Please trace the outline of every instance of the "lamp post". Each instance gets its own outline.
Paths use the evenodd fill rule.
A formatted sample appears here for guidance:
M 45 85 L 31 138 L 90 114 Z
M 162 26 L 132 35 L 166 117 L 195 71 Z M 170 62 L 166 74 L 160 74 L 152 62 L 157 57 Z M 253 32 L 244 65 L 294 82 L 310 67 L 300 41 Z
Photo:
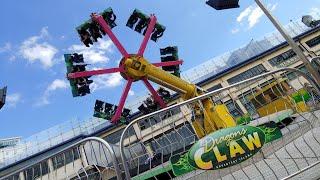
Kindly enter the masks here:
M 320 84 L 320 75 L 312 66 L 310 62 L 299 47 L 295 42 L 292 37 L 290 37 L 288 33 L 279 22 L 271 13 L 260 0 L 255 0 L 256 3 L 261 9 L 284 38 L 292 49 L 303 62 L 310 73 L 318 84 Z M 206 2 L 209 6 L 210 6 L 218 10 L 224 9 L 235 8 L 239 7 L 238 2 L 240 1 L 238 0 L 210 0 Z

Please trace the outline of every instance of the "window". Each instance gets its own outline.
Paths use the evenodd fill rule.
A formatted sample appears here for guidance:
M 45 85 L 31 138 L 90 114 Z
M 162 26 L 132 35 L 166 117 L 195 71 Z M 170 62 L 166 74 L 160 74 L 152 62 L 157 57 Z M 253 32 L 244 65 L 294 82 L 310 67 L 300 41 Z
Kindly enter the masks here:
M 311 75 L 305 66 L 301 66 L 299 67 L 298 68 L 298 69 L 310 76 L 311 76 Z
M 243 113 L 240 109 L 240 108 L 235 101 L 230 100 L 225 103 L 225 104 L 227 107 L 230 113 L 234 118 L 241 117 Z
M 311 48 L 318 45 L 320 42 L 320 35 L 306 42 L 307 45 Z
M 42 175 L 44 175 L 48 173 L 49 173 L 49 171 L 48 162 L 46 161 L 44 161 L 40 163 L 41 165 L 41 169 Z
M 149 142 L 153 151 L 157 154 L 161 154 L 160 153 L 164 156 L 169 158 L 170 155 L 171 157 L 171 153 L 177 151 L 181 151 L 188 146 L 192 144 L 196 141 L 196 137 L 190 124 L 186 125 L 188 126 L 182 126 L 174 131 L 164 133 L 164 135 L 160 136 Z
M 75 148 L 74 148 L 71 150 L 69 150 L 65 152 L 66 164 L 70 163 L 79 158 L 79 152 L 76 146 Z
M 297 78 L 297 74 L 294 72 L 289 72 L 282 75 L 287 78 L 289 79 L 287 80 L 291 80 L 290 81 Z
M 19 175 L 19 173 L 17 173 L 17 174 L 10 176 L 2 180 L 20 180 Z
M 281 97 L 286 95 L 287 88 L 284 86 L 286 86 L 283 81 L 281 84 L 277 84 L 273 86 L 268 89 L 263 91 L 263 93 L 261 93 L 251 100 L 254 105 L 256 109 L 260 108 L 280 98 Z
M 263 94 L 259 94 L 261 95 L 257 96 L 251 100 L 256 109 L 258 109 L 262 107 L 267 104 L 266 100 L 264 98 Z
M 265 67 L 261 64 L 259 65 L 258 65 L 250 69 L 235 76 L 227 80 L 227 81 L 229 84 L 233 84 L 250 78 L 258 75 L 262 74 L 262 73 L 267 71 Z
M 116 144 L 120 142 L 120 139 L 123 132 L 125 128 L 122 128 L 111 134 L 110 134 L 103 138 L 104 140 L 111 144 Z M 125 134 L 126 137 L 128 137 L 136 134 L 133 128 L 129 128 L 127 132 Z
M 76 160 L 77 159 L 79 159 L 79 152 L 77 147 L 75 147 L 73 148 L 68 150 L 55 156 L 52 160 L 53 164 L 53 168 L 56 169 L 57 169 Z
M 284 63 L 290 59 L 296 56 L 296 53 L 292 50 L 288 50 L 290 51 L 287 51 L 269 60 L 269 63 L 273 66 L 278 66 Z
M 64 166 L 65 162 L 64 164 L 64 154 L 62 153 L 60 154 L 59 154 L 53 158 L 53 168 L 56 169 L 60 168 L 60 167 Z
M 314 58 L 311 63 L 314 69 L 315 68 L 318 72 L 320 75 L 320 58 Z
M 141 130 L 144 130 L 150 127 L 155 125 L 156 124 L 161 122 L 165 119 L 166 119 L 171 116 L 177 114 L 181 112 L 180 108 L 178 107 L 176 108 L 174 108 L 169 111 L 161 113 L 157 115 L 153 116 L 149 118 L 139 122 L 139 126 Z
M 249 99 L 249 97 L 253 94 L 251 93 L 253 92 L 249 91 L 240 96 L 239 97 L 240 102 L 241 102 L 249 113 L 249 114 L 253 115 L 256 114 L 256 110 L 253 104 Z
M 104 138 L 104 140 L 108 141 L 107 142 L 111 144 L 115 144 L 119 142 L 120 140 L 120 136 L 121 138 L 122 133 L 124 130 L 124 128 L 121 129 L 111 134 Z M 130 129 L 132 129 L 131 127 Z
M 207 91 L 210 91 L 208 92 L 212 91 L 222 88 L 222 86 L 223 85 L 220 84 L 216 85 L 207 89 Z
M 136 143 L 130 146 L 129 152 L 132 157 L 131 165 L 130 169 L 134 176 L 136 171 L 137 172 L 141 173 L 150 169 L 150 166 L 154 167 L 166 162 L 169 161 L 171 156 L 175 154 L 183 152 L 187 150 L 196 142 L 197 138 L 195 134 L 191 125 L 188 123 L 176 127 L 169 130 L 144 142 Z M 153 153 L 154 155 L 152 159 L 148 160 L 148 153 Z
M 152 115 L 152 117 L 145 119 L 139 122 L 140 129 L 143 130 L 144 130 L 160 122 L 160 119 L 157 117 L 153 117 Z
M 32 180 L 45 175 L 48 174 L 49 170 L 48 164 L 47 161 L 43 161 L 43 162 L 37 164 L 29 168 L 24 171 L 24 175 L 26 180 Z

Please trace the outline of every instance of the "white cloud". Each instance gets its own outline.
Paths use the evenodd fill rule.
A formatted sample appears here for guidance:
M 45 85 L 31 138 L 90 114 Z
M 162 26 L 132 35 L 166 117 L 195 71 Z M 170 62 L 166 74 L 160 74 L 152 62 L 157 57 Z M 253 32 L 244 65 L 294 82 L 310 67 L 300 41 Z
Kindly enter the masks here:
M 13 93 L 15 94 L 10 94 L 6 96 L 6 103 L 7 103 L 9 107 L 16 107 L 16 106 L 20 101 L 21 103 L 21 94 L 17 93 Z
M 312 8 L 311 9 L 309 13 L 309 15 L 310 15 L 314 18 L 318 19 L 320 16 L 320 8 L 314 7 Z
M 5 46 L 0 47 L 0 53 L 5 53 L 9 55 L 8 58 L 9 61 L 14 61 L 16 58 L 15 52 L 14 48 L 13 48 L 11 43 L 9 42 L 8 42 L 3 45 Z
M 71 53 L 76 53 L 83 54 L 84 56 L 85 62 L 91 64 L 101 63 L 105 63 L 109 61 L 109 56 L 108 58 L 107 53 L 112 53 L 113 51 L 113 45 L 111 40 L 99 39 L 96 45 L 95 43 L 93 46 L 87 47 L 83 45 L 76 44 L 69 47 L 68 50 L 71 51 L 73 52 Z
M 264 14 L 262 10 L 256 5 L 250 5 L 250 6 L 240 13 L 236 20 L 242 26 L 248 27 L 248 29 L 250 29 L 254 27 L 260 20 L 263 16 Z M 270 11 L 274 11 L 277 7 L 277 3 L 275 4 L 270 4 L 269 3 L 268 8 Z M 235 28 L 230 32 L 233 33 L 233 34 L 236 33 L 240 30 L 239 28 Z M 247 23 L 244 23 L 245 22 Z
M 260 8 L 260 6 L 259 8 L 258 6 L 254 8 L 248 17 L 249 29 L 253 27 L 260 21 L 261 17 L 263 17 L 264 13 Z M 271 11 L 274 11 L 277 7 L 278 4 L 277 3 L 272 5 L 270 4 L 269 3 L 267 8 Z
M 264 14 L 262 10 L 258 7 L 255 7 L 252 11 L 248 17 L 249 29 L 253 27 L 258 23 L 260 19 L 263 15 Z
M 54 91 L 58 89 L 63 89 L 67 88 L 68 85 L 66 81 L 59 79 L 57 79 L 53 81 L 48 87 L 46 91 L 48 92 L 50 91 Z
M 15 55 L 11 55 L 9 58 L 9 61 L 13 61 L 17 58 L 16 57 Z
M 46 89 L 43 95 L 40 99 L 35 105 L 38 106 L 42 106 L 50 104 L 50 100 L 49 99 L 51 95 L 52 95 L 54 91 L 62 89 L 67 89 L 68 87 L 68 83 L 64 80 L 59 79 L 55 79 Z
M 91 91 L 94 92 L 94 91 L 109 88 L 113 88 L 118 86 L 122 84 L 122 81 L 123 77 L 119 74 L 121 73 L 112 73 L 114 74 L 103 75 L 97 76 L 92 78 L 93 82 L 90 86 Z
M 0 47 L 0 53 L 7 52 L 7 51 L 11 51 L 12 45 L 11 47 L 11 43 L 4 43 L 6 44 L 2 47 Z
M 31 37 L 22 42 L 21 46 L 20 47 L 20 51 L 19 51 L 23 58 L 24 58 L 30 62 L 30 63 L 34 63 L 38 61 L 41 63 L 44 68 L 48 68 L 52 67 L 54 63 L 53 61 L 54 57 L 58 52 L 58 50 L 53 46 L 47 42 L 43 41 L 49 37 L 48 27 L 45 27 L 41 29 L 40 35 Z
M 129 90 L 128 95 L 130 96 L 134 96 L 135 94 L 136 93 L 132 90 Z
M 245 17 L 246 17 L 252 12 L 253 6 L 252 5 L 250 6 L 240 13 L 238 17 L 237 18 L 237 22 L 242 22 Z
M 272 11 L 273 11 L 277 8 L 278 4 L 277 2 L 276 4 L 272 5 L 271 9 L 269 10 Z M 270 5 L 269 4 L 269 6 L 270 6 Z

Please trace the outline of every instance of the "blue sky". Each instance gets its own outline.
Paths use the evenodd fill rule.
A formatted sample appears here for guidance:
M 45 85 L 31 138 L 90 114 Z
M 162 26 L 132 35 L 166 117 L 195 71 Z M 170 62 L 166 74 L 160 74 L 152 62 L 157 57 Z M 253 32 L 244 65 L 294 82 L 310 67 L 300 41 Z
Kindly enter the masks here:
M 217 11 L 207 6 L 204 1 L 159 0 L 155 1 L 139 0 L 125 0 L 121 1 L 115 0 L 92 0 L 88 1 L 70 0 L 32 0 L 28 1 L 8 0 L 2 0 L 0 8 L 0 87 L 8 85 L 8 93 L 7 104 L 0 112 L 0 138 L 15 136 L 27 137 L 33 134 L 50 127 L 75 118 L 83 119 L 91 117 L 95 99 L 100 99 L 117 104 L 124 84 L 119 75 L 106 76 L 95 78 L 94 93 L 88 96 L 77 98 L 72 97 L 70 88 L 65 76 L 66 70 L 62 57 L 64 53 L 77 52 L 82 52 L 91 65 L 88 69 L 116 66 L 121 56 L 106 36 L 91 48 L 85 48 L 80 42 L 75 27 L 88 19 L 91 12 L 100 12 L 108 7 L 112 7 L 117 16 L 117 26 L 113 30 L 128 51 L 132 53 L 136 52 L 143 37 L 124 25 L 135 7 L 148 14 L 155 13 L 159 22 L 167 27 L 163 37 L 156 43 L 150 42 L 144 55 L 151 61 L 155 62 L 159 60 L 159 48 L 174 45 L 179 46 L 179 55 L 185 62 L 181 70 L 186 70 L 227 51 L 238 48 L 248 42 L 253 38 L 260 38 L 265 34 L 274 30 L 272 25 L 256 6 L 253 1 L 240 1 L 240 9 L 235 9 L 223 11 Z M 320 13 L 320 0 L 310 0 L 306 1 L 296 0 L 264 0 L 268 6 L 279 19 L 281 23 L 286 24 L 291 20 L 298 19 L 305 14 Z M 130 94 L 129 100 L 145 91 L 143 87 L 137 83 Z

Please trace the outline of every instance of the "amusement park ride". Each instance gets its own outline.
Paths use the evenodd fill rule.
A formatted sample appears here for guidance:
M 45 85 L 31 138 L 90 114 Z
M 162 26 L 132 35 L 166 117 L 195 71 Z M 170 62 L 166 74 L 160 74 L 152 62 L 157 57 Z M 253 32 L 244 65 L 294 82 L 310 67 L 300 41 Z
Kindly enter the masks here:
M 193 84 L 183 80 L 180 77 L 179 65 L 184 62 L 178 58 L 178 48 L 170 46 L 160 50 L 161 58 L 161 62 L 157 63 L 150 63 L 144 55 L 147 44 L 150 39 L 156 42 L 163 34 L 165 27 L 158 23 L 155 15 L 148 16 L 137 10 L 134 11 L 127 22 L 127 26 L 144 35 L 143 40 L 137 53 L 133 54 L 129 54 L 124 48 L 112 31 L 116 25 L 115 21 L 116 17 L 111 8 L 108 8 L 100 14 L 94 13 L 91 14 L 91 19 L 76 28 L 82 42 L 88 47 L 104 35 L 108 35 L 122 55 L 123 56 L 118 67 L 105 69 L 86 71 L 86 65 L 82 55 L 76 54 L 65 54 L 65 59 L 67 67 L 67 77 L 72 88 L 72 93 L 74 97 L 90 94 L 90 90 L 89 86 L 93 81 L 88 79 L 92 76 L 97 75 L 116 73 L 120 72 L 121 76 L 127 81 L 119 102 L 118 106 L 107 103 L 97 100 L 95 106 L 95 116 L 107 119 L 111 119 L 111 123 L 118 123 L 120 119 L 126 118 L 129 114 L 130 110 L 123 108 L 130 89 L 133 82 L 142 81 L 150 92 L 154 101 L 161 109 L 167 106 L 164 100 L 165 97 L 168 97 L 168 92 L 162 88 L 157 92 L 150 83 L 151 81 L 181 94 L 184 100 L 196 97 L 204 93 L 202 89 Z M 228 111 L 224 105 L 215 105 L 213 101 L 208 98 L 199 103 L 194 105 L 196 119 L 193 122 L 194 128 L 200 138 L 218 129 L 235 126 L 236 124 L 232 116 L 228 115 L 221 118 L 217 118 L 217 111 L 222 112 Z M 204 107 L 204 111 L 200 106 Z

